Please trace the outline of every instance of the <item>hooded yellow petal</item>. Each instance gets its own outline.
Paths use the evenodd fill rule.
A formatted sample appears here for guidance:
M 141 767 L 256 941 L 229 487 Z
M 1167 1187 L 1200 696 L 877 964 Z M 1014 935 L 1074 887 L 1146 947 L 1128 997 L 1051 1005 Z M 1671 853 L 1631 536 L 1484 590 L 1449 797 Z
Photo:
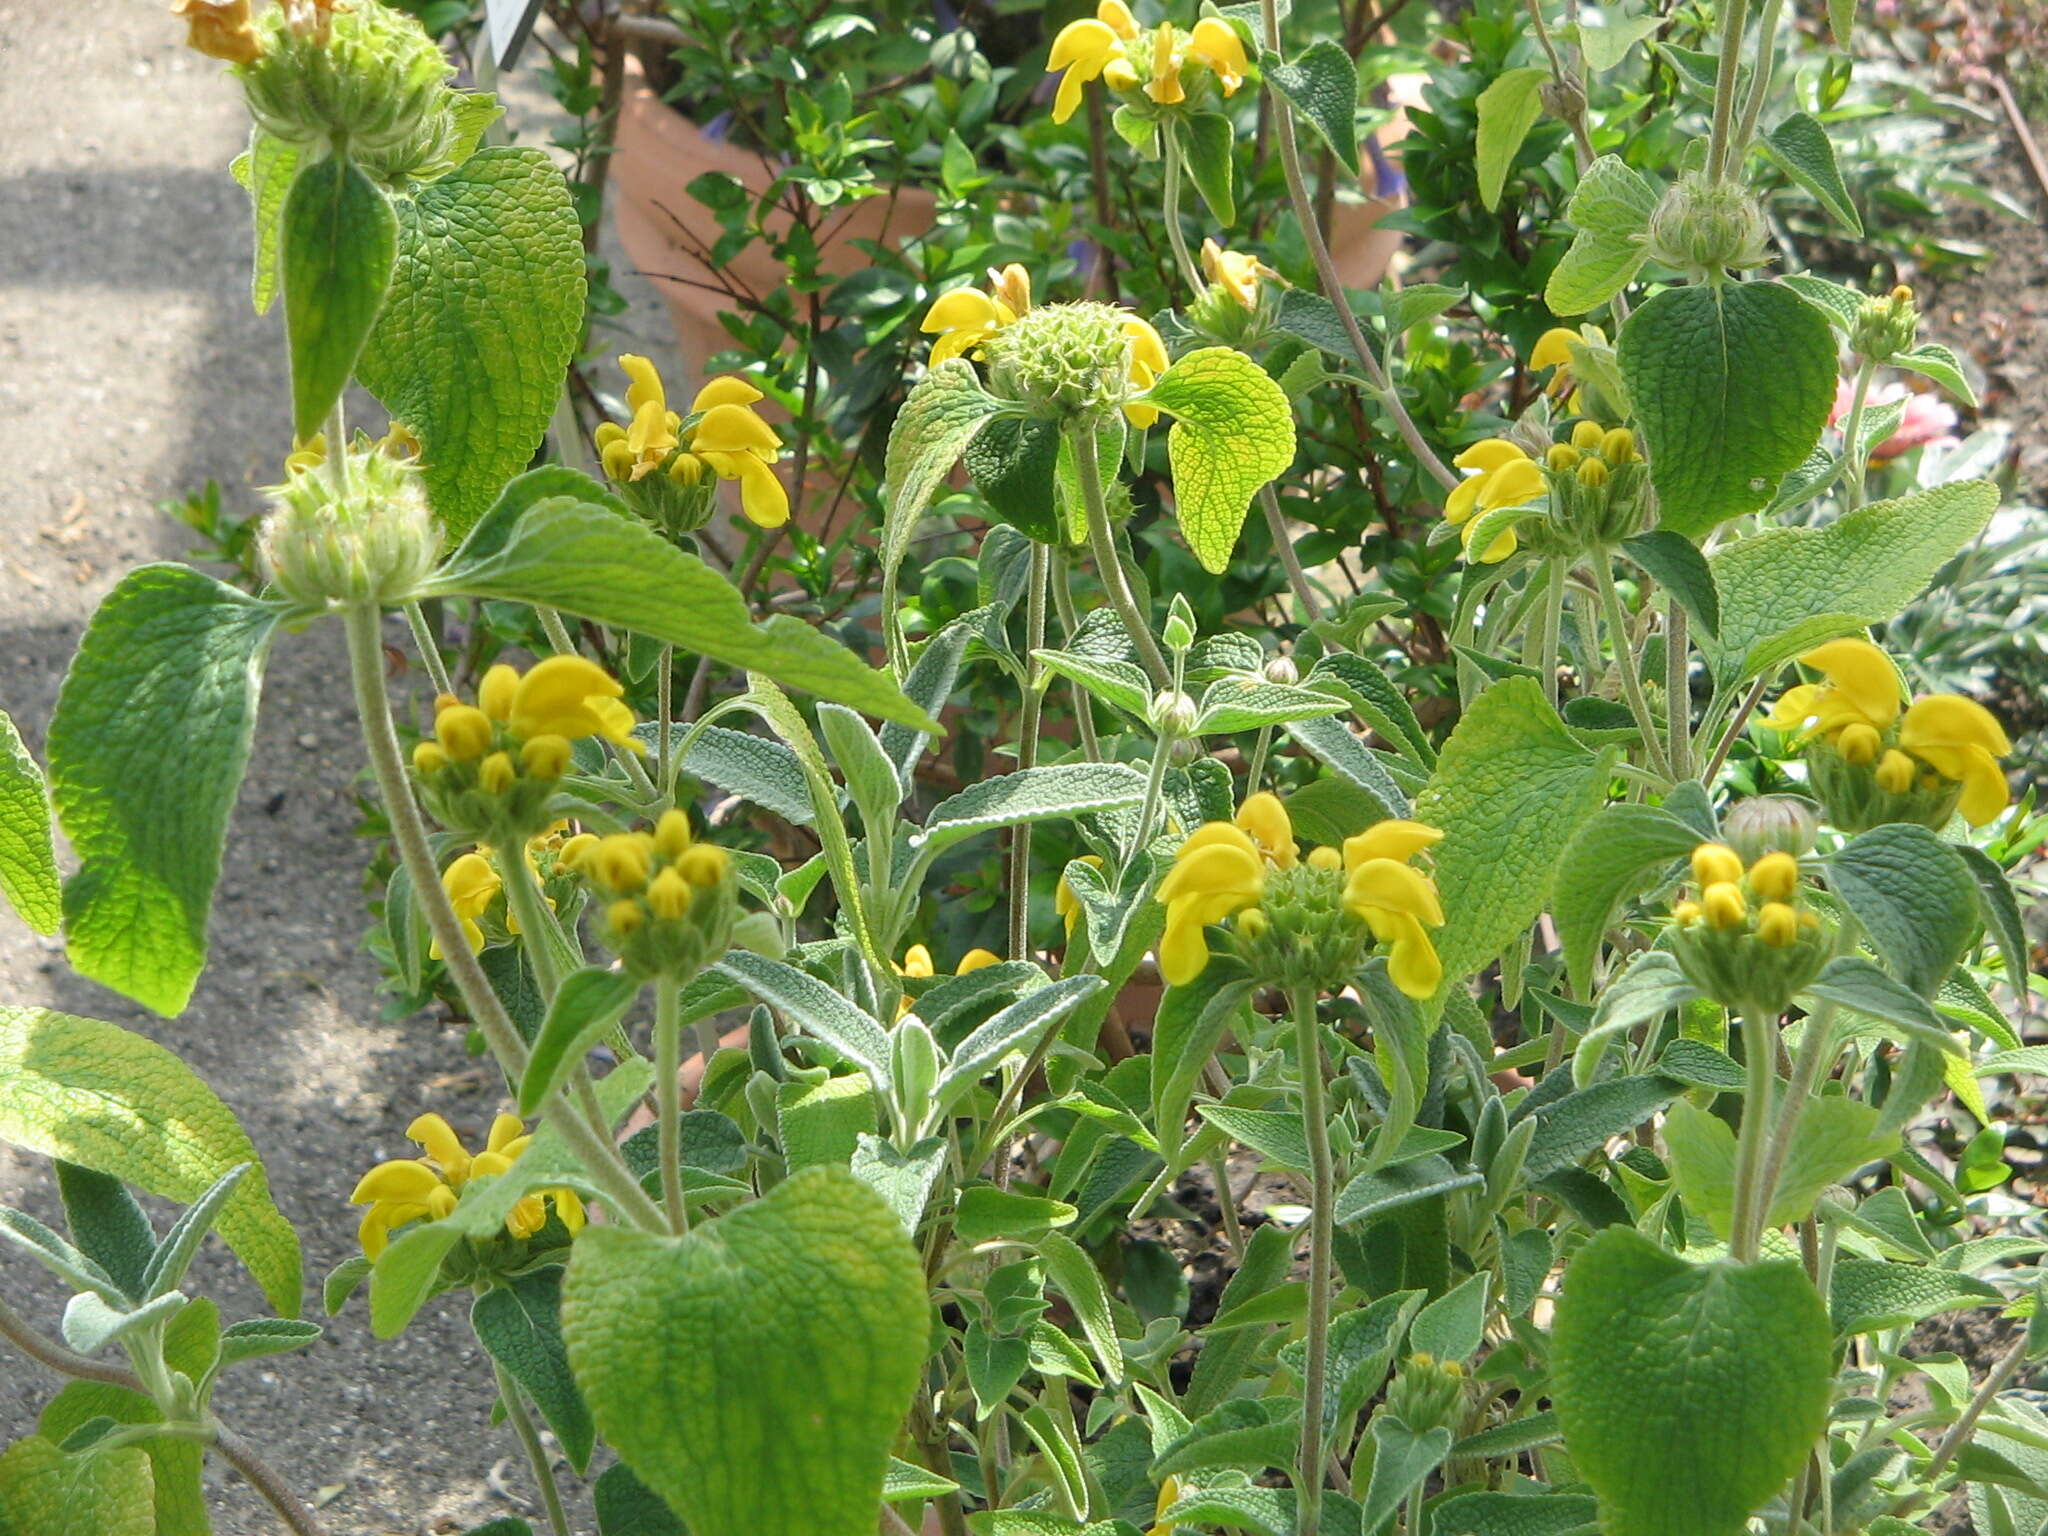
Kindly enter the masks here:
M 754 455 L 747 455 L 742 459 L 739 476 L 743 511 L 750 521 L 763 528 L 776 528 L 787 522 L 789 517 L 788 491 L 770 466 Z
M 949 291 L 936 299 L 928 309 L 921 323 L 921 330 L 928 334 L 978 327 L 985 331 L 996 327 L 1001 322 L 995 300 L 980 290 L 968 286 Z
M 451 1177 L 459 1170 L 466 1175 L 470 1158 L 460 1139 L 449 1124 L 439 1114 L 427 1113 L 419 1116 L 409 1125 L 405 1133 L 406 1137 L 420 1146 Z
M 1055 124 L 1063 124 L 1071 118 L 1081 102 L 1085 85 L 1093 76 L 1083 72 L 1078 66 L 1068 68 L 1062 76 L 1056 92 L 1052 115 Z
M 1404 914 L 1397 914 L 1393 925 L 1397 930 L 1389 950 L 1389 973 L 1397 988 L 1413 999 L 1424 1000 L 1433 996 L 1441 984 L 1443 973 L 1441 961 L 1429 936 L 1415 919 Z
M 1172 986 L 1186 985 L 1200 975 L 1208 963 L 1209 955 L 1205 932 L 1204 912 L 1197 898 L 1187 898 L 1169 905 L 1157 957 L 1162 976 Z
M 1177 39 L 1171 23 L 1162 21 L 1155 31 L 1152 53 L 1152 77 L 1147 86 L 1147 94 L 1156 102 L 1163 105 L 1172 105 L 1185 100 L 1185 92 L 1179 80 L 1179 66 L 1175 56 Z
M 1188 836 L 1177 851 L 1177 857 L 1185 858 L 1200 848 L 1218 844 L 1236 847 L 1255 858 L 1259 855 L 1258 846 L 1244 830 L 1231 822 L 1214 821 L 1205 823 Z
M 1467 478 L 1451 489 L 1446 500 L 1444 515 L 1447 522 L 1454 526 L 1461 525 L 1471 516 L 1487 481 L 1491 477 L 1490 472 L 1483 472 Z
M 1141 430 L 1148 430 L 1157 423 L 1160 413 L 1157 407 L 1141 402 L 1130 402 L 1123 407 L 1124 414 L 1130 423 Z
M 514 701 L 512 729 L 523 738 L 552 733 L 577 740 L 596 733 L 598 722 L 586 705 L 592 698 L 620 698 L 624 687 L 597 664 L 574 654 L 559 654 L 542 660 L 524 675 Z
M 442 875 L 444 890 L 459 916 L 472 920 L 480 916 L 500 889 L 500 877 L 490 861 L 480 854 L 472 852 L 457 858 Z
M 925 979 L 935 975 L 935 964 L 927 946 L 917 943 L 906 951 L 899 973 L 912 979 Z
M 964 326 L 947 332 L 934 341 L 927 365 L 936 368 L 939 364 L 968 352 L 987 338 L 997 327 L 992 326 Z
M 752 452 L 772 458 L 781 452 L 781 441 L 771 428 L 747 407 L 729 403 L 714 406 L 708 410 L 693 431 L 690 448 L 697 454 Z
M 1167 354 L 1159 333 L 1146 321 L 1134 317 L 1124 320 L 1123 331 L 1131 345 L 1131 366 L 1134 375 L 1145 369 L 1153 378 L 1166 371 L 1169 365 Z
M 1530 501 L 1545 491 L 1546 483 L 1542 470 L 1533 460 L 1523 459 L 1506 465 L 1488 476 L 1479 496 L 1479 505 L 1482 510 L 1489 511 Z
M 1817 714 L 1824 690 L 1820 684 L 1800 684 L 1785 690 L 1763 722 L 1779 731 L 1799 731 Z
M 1857 637 L 1847 637 L 1829 642 L 1799 657 L 1801 663 L 1822 673 L 1834 691 L 1837 701 L 1853 708 L 1866 722 L 1881 730 L 1888 728 L 1899 715 L 1901 690 L 1897 670 L 1885 653 L 1870 641 Z
M 505 1153 L 510 1144 L 524 1135 L 524 1125 L 517 1115 L 501 1112 L 494 1119 L 487 1138 L 487 1151 L 494 1153 Z
M 576 1191 L 565 1187 L 553 1187 L 543 1192 L 553 1201 L 556 1213 L 565 1227 L 572 1236 L 582 1230 L 586 1223 L 586 1212 L 581 1198 Z
M 1232 94 L 1242 83 L 1248 67 L 1246 53 L 1237 32 L 1226 22 L 1216 17 L 1203 17 L 1193 28 L 1188 49 L 1189 56 L 1207 65 L 1217 76 L 1226 96 Z
M 2010 802 L 2010 791 L 2003 771 L 1992 754 L 1979 744 L 1970 743 L 1957 746 L 1922 745 L 1913 749 L 1914 755 L 1926 762 L 1945 778 L 1961 783 L 1964 787 L 1957 809 L 1972 826 L 1981 826 L 1996 818 Z
M 1528 365 L 1531 370 L 1540 370 L 1568 363 L 1570 359 L 1569 345 L 1579 339 L 1578 333 L 1571 328 L 1555 327 L 1543 333 L 1529 356 Z
M 1293 868 L 1298 860 L 1291 821 L 1281 799 L 1270 792 L 1262 791 L 1246 798 L 1235 816 L 1235 824 L 1252 838 L 1266 858 L 1282 870 Z
M 744 379 L 736 375 L 725 375 L 708 381 L 697 393 L 692 402 L 691 413 L 707 412 L 720 405 L 748 406 L 764 398 L 762 392 Z
M 1068 24 L 1056 35 L 1048 57 L 1047 72 L 1071 69 L 1081 74 L 1083 81 L 1095 78 L 1117 50 L 1120 39 L 1115 31 L 1101 20 L 1081 19 Z
M 439 1174 L 425 1162 L 415 1159 L 400 1159 L 380 1163 L 364 1174 L 350 1197 L 351 1204 L 364 1204 L 375 1202 L 424 1202 L 443 1182 Z
M 1434 882 L 1427 876 L 1407 865 L 1390 859 L 1380 858 L 1363 861 L 1347 875 L 1344 894 L 1346 906 L 1361 913 L 1367 910 L 1407 914 L 1431 926 L 1441 926 L 1444 917 Z
M 2013 747 L 1999 722 L 1987 709 L 1970 699 L 1955 694 L 1936 694 L 1920 699 L 1907 708 L 1900 730 L 1899 745 L 1911 753 L 1927 746 L 1977 746 L 1995 758 L 2009 754 Z
M 359 1226 L 358 1237 L 366 1257 L 375 1261 L 389 1244 L 389 1234 L 393 1229 L 432 1214 L 424 1204 L 381 1201 L 370 1206 Z
M 958 963 L 955 974 L 959 976 L 968 975 L 980 969 L 1001 963 L 999 956 L 984 948 L 977 947 L 969 950 Z
M 1159 887 L 1158 900 L 1169 903 L 1191 895 L 1239 896 L 1245 905 L 1257 900 L 1263 889 L 1265 863 L 1255 852 L 1225 843 L 1214 843 L 1188 852 L 1183 849 Z
M 647 357 L 623 353 L 619 358 L 620 365 L 631 381 L 626 398 L 627 409 L 637 417 L 644 403 L 652 403 L 665 411 L 666 405 L 665 390 L 655 365 Z
M 1443 831 L 1411 820 L 1389 819 L 1378 823 L 1344 841 L 1343 860 L 1347 871 L 1371 859 L 1389 859 L 1405 864 L 1417 854 L 1431 847 L 1444 837 Z
M 1132 12 L 1123 0 L 1100 0 L 1096 10 L 1096 18 L 1111 29 L 1119 39 L 1127 41 L 1139 36 L 1139 28 Z
M 1529 462 L 1527 454 L 1516 443 L 1504 438 L 1494 438 L 1473 444 L 1457 455 L 1453 462 L 1458 468 L 1479 470 L 1491 473 L 1518 461 Z

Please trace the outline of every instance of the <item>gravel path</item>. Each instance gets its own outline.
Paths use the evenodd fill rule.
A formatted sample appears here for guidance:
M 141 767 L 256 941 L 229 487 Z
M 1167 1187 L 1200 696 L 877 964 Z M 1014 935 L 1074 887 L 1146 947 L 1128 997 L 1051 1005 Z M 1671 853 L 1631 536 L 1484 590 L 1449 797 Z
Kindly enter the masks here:
M 247 203 L 225 168 L 247 139 L 244 111 L 216 64 L 186 52 L 162 0 L 0 0 L 0 564 L 0 701 L 39 756 L 63 669 L 94 606 L 126 568 L 185 554 L 190 540 L 156 505 L 218 479 L 229 507 L 246 514 L 289 444 L 280 318 L 250 311 Z M 251 773 L 239 799 L 214 916 L 211 964 L 185 1014 L 161 1020 L 68 972 L 61 951 L 0 910 L 0 1003 L 52 1007 L 132 1026 L 178 1052 L 237 1110 L 268 1166 L 277 1200 L 305 1245 L 313 1315 L 320 1275 L 354 1250 L 349 1188 L 371 1162 L 409 1152 L 402 1128 L 427 1107 L 478 1134 L 498 1105 L 457 1034 L 424 1019 L 385 1019 L 374 962 L 358 949 L 365 844 L 353 835 L 360 754 L 337 625 L 280 637 L 268 672 Z M 312 1350 L 231 1372 L 216 1405 L 320 1510 L 334 1533 L 455 1532 L 494 1516 L 531 1512 L 529 1478 L 509 1430 L 489 1426 L 489 1374 L 452 1298 L 433 1305 L 400 1341 L 373 1340 L 359 1299 Z M 0 1353 L 0 1443 L 29 1431 L 56 1382 L 14 1354 Z M 208 1462 L 220 1536 L 276 1531 L 279 1522 L 223 1463 Z M 230 1319 L 263 1312 L 257 1289 L 224 1248 L 211 1242 L 193 1274 Z M 64 1294 L 23 1256 L 0 1251 L 0 1292 L 54 1331 Z M 53 1220 L 57 1205 L 43 1162 L 0 1146 L 0 1200 Z M 644 287 L 632 292 L 639 350 L 671 350 L 657 303 Z M 352 419 L 379 419 L 365 402 Z

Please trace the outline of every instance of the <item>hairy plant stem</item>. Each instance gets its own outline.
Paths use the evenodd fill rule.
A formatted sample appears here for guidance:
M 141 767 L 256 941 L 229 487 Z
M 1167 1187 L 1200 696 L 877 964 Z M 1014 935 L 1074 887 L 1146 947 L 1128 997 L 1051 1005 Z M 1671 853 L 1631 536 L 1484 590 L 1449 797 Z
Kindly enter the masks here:
M 1734 744 L 1768 687 L 1770 679 L 1768 674 L 1756 679 L 1740 705 L 1717 741 L 1701 779 L 1704 784 L 1711 785 L 1718 774 Z
M 498 1392 L 507 1416 L 520 1442 L 539 1488 L 553 1536 L 571 1536 L 571 1530 L 549 1456 L 519 1387 L 504 1367 L 494 1359 L 493 1368 Z
M 1074 455 L 1084 504 L 1090 548 L 1102 582 L 1139 657 L 1155 688 L 1166 687 L 1170 675 L 1163 654 L 1130 588 L 1116 549 L 1103 489 L 1093 420 L 1084 420 L 1068 428 L 1068 436 Z
M 1918 1480 L 1930 1488 L 1950 1462 L 1968 1441 L 1982 1415 L 1999 1394 L 2009 1385 L 2026 1358 L 2028 1331 L 2023 1329 L 1994 1366 L 1955 1422 L 1942 1436 Z M 1919 1493 L 1909 1493 L 1896 1502 L 1889 1513 L 1901 1517 L 1917 1504 Z
M 548 905 L 534 870 L 521 852 L 500 847 L 492 852 L 511 914 L 518 921 L 522 946 L 544 1001 L 552 1002 L 567 973 L 566 967 L 573 968 L 576 959 L 552 909 Z
M 1272 739 L 1273 727 L 1268 725 L 1260 728 L 1256 739 L 1247 777 L 1245 792 L 1247 796 L 1259 791 Z
M 1850 409 L 1845 419 L 1843 456 L 1841 464 L 1845 510 L 1854 510 L 1862 505 L 1867 475 L 1867 464 L 1861 448 L 1861 431 L 1870 385 L 1877 365 L 1873 359 L 1862 358 L 1853 385 Z
M 664 799 L 672 798 L 674 787 L 674 767 L 671 739 L 674 725 L 673 674 L 675 650 L 674 646 L 663 646 L 659 655 L 657 679 L 657 769 L 654 780 L 656 788 Z
M 385 686 L 380 611 L 375 604 L 356 604 L 343 608 L 354 692 L 371 770 L 386 808 L 395 847 L 411 881 L 422 915 L 469 1013 L 508 1081 L 517 1085 L 528 1061 L 528 1048 L 484 972 L 443 887 L 426 829 L 403 765 Z M 591 1117 L 589 1101 L 574 1105 L 557 1098 L 547 1118 L 603 1190 L 617 1217 L 642 1227 L 659 1226 L 660 1214 L 621 1161 L 602 1117 Z
M 656 1011 L 654 1027 L 657 1146 L 663 1201 L 670 1231 L 681 1236 L 690 1228 L 682 1182 L 680 1154 L 681 1049 L 680 984 L 676 977 L 664 975 L 656 978 Z
M 1671 772 L 1642 684 L 1640 661 L 1633 647 L 1629 624 L 1611 570 L 1611 559 L 1605 551 L 1596 551 L 1592 563 L 1604 617 L 1612 638 L 1625 697 L 1641 735 L 1651 769 L 1669 779 Z
M 1692 773 L 1691 700 L 1689 680 L 1689 617 L 1674 595 L 1667 594 L 1665 614 L 1666 664 L 1665 679 L 1668 740 L 1668 763 L 1674 782 L 1689 779 Z
M 1740 1010 L 1745 1051 L 1745 1095 L 1737 1145 L 1730 1251 L 1736 1262 L 1751 1263 L 1758 1258 L 1762 1230 L 1768 1212 L 1767 1195 L 1763 1188 L 1763 1167 L 1775 1085 L 1776 1015 L 1753 1004 L 1745 1004 Z
M 1200 271 L 1190 256 L 1179 214 L 1179 199 L 1181 175 L 1181 153 L 1177 135 L 1169 124 L 1162 129 L 1163 187 L 1162 191 L 1163 213 L 1169 242 L 1181 275 L 1194 294 L 1199 294 L 1205 286 Z
M 1286 572 L 1290 587 L 1301 608 L 1305 622 L 1315 622 L 1321 619 L 1323 610 L 1295 548 L 1276 492 L 1269 482 L 1260 488 L 1258 495 L 1276 551 Z
M 1766 1215 L 1775 1196 L 1776 1187 L 1796 1137 L 1800 1121 L 1824 1070 L 1834 1061 L 1833 1003 L 1822 1001 L 1806 1019 L 1800 1047 L 1795 1056 L 1784 1098 L 1767 1143 L 1758 1182 L 1759 1215 Z
M 1145 790 L 1131 844 L 1124 857 L 1123 865 L 1126 870 L 1150 843 L 1152 826 L 1158 815 L 1163 797 L 1163 784 L 1165 772 L 1170 763 L 1175 736 L 1163 728 L 1156 737 Z
M 1037 764 L 1043 699 L 1036 653 L 1045 645 L 1047 596 L 1050 577 L 1050 551 L 1046 545 L 1033 542 L 1028 580 L 1025 634 L 1024 676 L 1019 721 L 1017 769 L 1028 771 Z M 1030 947 L 1030 920 L 1032 826 L 1028 820 L 1011 828 L 1008 879 L 1008 958 L 1018 960 L 1028 958 Z
M 1541 0 L 1527 0 L 1527 6 L 1537 38 L 1546 56 L 1565 108 L 1562 114 L 1574 137 L 1576 168 L 1582 176 L 1596 158 L 1585 122 L 1585 87 L 1566 66 L 1551 37 L 1541 12 Z
M 1070 589 L 1071 565 L 1067 552 L 1063 546 L 1053 554 L 1054 565 L 1050 584 L 1055 608 L 1067 643 L 1071 643 L 1081 627 Z M 1101 752 L 1092 711 L 1091 696 L 1079 683 L 1069 685 L 1076 725 L 1084 755 L 1091 762 L 1101 762 Z
M 0 1300 L 0 1336 L 31 1359 L 62 1376 L 117 1386 L 147 1396 L 146 1386 L 131 1370 L 76 1353 L 42 1333 L 13 1310 L 4 1300 Z M 207 1438 L 279 1515 L 294 1536 L 327 1536 L 323 1525 L 292 1492 L 280 1474 L 270 1467 L 247 1441 L 216 1422 L 209 1427 Z
M 1272 113 L 1273 136 L 1281 156 L 1291 207 L 1315 265 L 1323 295 L 1336 308 L 1354 352 L 1380 400 L 1417 463 L 1445 489 L 1455 487 L 1460 477 L 1448 468 L 1425 439 L 1396 392 L 1349 304 L 1341 279 L 1314 212 L 1304 174 L 1291 111 L 1283 107 Z M 1264 48 L 1275 55 L 1282 53 L 1278 0 L 1260 0 Z
M 1785 0 L 1767 0 L 1761 15 L 1755 42 L 1755 57 L 1750 88 L 1743 102 L 1733 142 L 1730 148 L 1731 169 L 1739 165 L 1752 140 L 1766 99 L 1773 83 L 1776 62 L 1775 39 Z
M 1735 101 L 1739 80 L 1740 50 L 1746 11 L 1746 0 L 1718 0 L 1721 10 L 1719 18 L 1721 26 L 1708 159 L 1708 175 L 1716 182 L 1728 179 Z
M 1304 1121 L 1310 1150 L 1310 1245 L 1300 1448 L 1295 1473 L 1299 1536 L 1318 1536 L 1325 1476 L 1323 1413 L 1326 1384 L 1334 1236 L 1334 1174 L 1325 1100 L 1325 1061 L 1317 1013 L 1316 989 L 1298 984 L 1289 990 L 1301 1079 Z
M 427 620 L 420 603 L 416 600 L 405 603 L 403 609 L 413 636 L 422 664 L 438 694 L 449 694 L 453 692 L 450 678 L 440 653 L 438 640 Z
M 1559 669 L 1563 611 L 1568 583 L 1567 561 L 1555 559 L 1548 563 L 1549 585 L 1544 595 L 1537 660 L 1546 699 L 1554 709 L 1558 707 L 1560 696 Z

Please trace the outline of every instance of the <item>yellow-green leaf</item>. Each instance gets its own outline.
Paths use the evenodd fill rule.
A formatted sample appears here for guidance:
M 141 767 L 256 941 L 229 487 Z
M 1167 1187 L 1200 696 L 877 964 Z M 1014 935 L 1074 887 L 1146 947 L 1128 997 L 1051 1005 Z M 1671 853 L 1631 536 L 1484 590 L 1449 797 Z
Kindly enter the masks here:
M 318 433 L 344 390 L 392 281 L 397 245 L 397 220 L 388 198 L 349 157 L 334 155 L 303 168 L 293 180 L 283 202 L 281 255 L 286 325 L 290 351 L 294 432 L 303 440 Z
M 1206 570 L 1217 574 L 1227 568 L 1253 494 L 1288 468 L 1295 453 L 1294 425 L 1285 393 L 1255 362 L 1232 348 L 1214 347 L 1194 351 L 1173 364 L 1144 399 L 1175 418 L 1167 443 L 1179 521 L 1188 544 Z
M 105 1173 L 162 1198 L 190 1203 L 239 1162 L 254 1164 L 222 1208 L 217 1229 L 260 1283 L 270 1304 L 282 1316 L 296 1316 L 300 1306 L 301 1260 L 296 1234 L 272 1203 L 260 1157 L 228 1107 L 174 1054 L 154 1042 L 111 1023 L 35 1008 L 0 1008 L 0 1140 Z
M 47 790 L 42 771 L 24 745 L 10 717 L 0 711 L 0 891 L 21 917 L 40 934 L 56 933 L 61 920 L 61 906 Z
M 19 1440 L 0 1457 L 0 1518 L 6 1519 L 8 1536 L 156 1536 L 152 1466 L 146 1451 L 137 1446 L 70 1454 L 40 1435 Z

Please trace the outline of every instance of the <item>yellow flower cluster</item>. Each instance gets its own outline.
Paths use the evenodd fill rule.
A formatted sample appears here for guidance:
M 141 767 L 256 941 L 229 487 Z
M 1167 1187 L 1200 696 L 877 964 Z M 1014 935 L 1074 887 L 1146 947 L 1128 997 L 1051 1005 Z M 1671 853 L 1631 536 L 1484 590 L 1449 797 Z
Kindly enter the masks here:
M 423 774 L 437 772 L 453 762 L 481 762 L 478 779 L 486 791 L 506 789 L 520 772 L 543 778 L 559 777 L 570 766 L 572 741 L 597 736 L 639 753 L 646 749 L 631 733 L 635 721 L 631 709 L 622 702 L 623 686 L 600 666 L 579 656 L 562 653 L 539 662 L 523 675 L 503 662 L 488 669 L 480 683 L 477 705 L 467 705 L 451 694 L 437 697 L 434 740 L 420 742 L 413 752 L 414 768 Z
M 1698 899 L 1681 901 L 1674 909 L 1674 919 L 1682 929 L 1701 924 L 1725 934 L 1750 929 L 1761 943 L 1772 949 L 1788 949 L 1819 922 L 1815 914 L 1799 905 L 1800 871 L 1797 859 L 1787 851 L 1768 851 L 1746 869 L 1738 853 L 1723 843 L 1704 843 L 1695 848 L 1690 863 Z
M 2012 746 L 1998 721 L 1979 704 L 1955 694 L 1928 695 L 1901 709 L 1902 687 L 1896 667 L 1880 648 L 1865 639 L 1850 637 L 1831 641 L 1799 657 L 1801 663 L 1823 674 L 1821 683 L 1796 685 L 1782 695 L 1765 722 L 1776 729 L 1798 733 L 1806 743 L 1823 742 L 1848 766 L 1873 767 L 1876 787 L 1894 797 L 1950 785 L 1961 786 L 1955 808 L 1974 826 L 1996 819 L 2009 803 L 2009 787 L 1998 761 Z
M 639 975 L 681 974 L 722 952 L 729 936 L 733 905 L 729 884 L 731 857 L 723 847 L 694 840 L 686 813 L 672 808 L 661 815 L 653 831 L 574 836 L 562 847 L 557 863 L 585 877 L 601 899 L 608 941 Z
M 1063 72 L 1054 102 L 1053 121 L 1064 124 L 1079 107 L 1085 85 L 1098 79 L 1119 95 L 1140 96 L 1156 106 L 1174 106 L 1188 99 L 1182 72 L 1193 65 L 1213 75 L 1224 97 L 1234 95 L 1250 69 L 1244 43 L 1231 24 L 1215 16 L 1200 18 L 1189 32 L 1163 21 L 1148 34 L 1141 31 L 1125 0 L 1100 0 L 1094 18 L 1070 22 L 1056 35 L 1048 59 L 1047 72 Z
M 1634 435 L 1627 427 L 1604 428 L 1594 420 L 1576 422 L 1569 442 L 1554 444 L 1541 462 L 1532 458 L 1520 444 L 1506 437 L 1486 440 L 1466 448 L 1453 460 L 1458 468 L 1474 472 L 1449 492 L 1444 513 L 1446 521 L 1458 529 L 1467 556 L 1483 564 L 1498 563 L 1513 554 L 1521 543 L 1516 528 L 1505 528 L 1488 541 L 1486 549 L 1473 556 L 1470 546 L 1471 534 L 1480 516 L 1502 508 L 1530 504 L 1549 493 L 1553 484 L 1544 471 L 1576 479 L 1578 492 L 1566 485 L 1567 502 L 1585 499 L 1583 493 L 1600 494 L 1618 470 L 1638 461 Z
M 664 386 L 652 361 L 640 355 L 622 354 L 618 360 L 631 381 L 625 400 L 632 419 L 627 426 L 607 421 L 594 434 L 605 471 L 613 480 L 630 485 L 659 470 L 684 489 L 700 484 L 707 469 L 723 480 L 740 482 L 743 511 L 750 520 L 764 528 L 778 527 L 789 519 L 788 493 L 773 471 L 782 450 L 780 437 L 751 409 L 763 393 L 736 375 L 711 379 L 693 398 L 687 419 L 668 407 Z
M 1287 811 L 1277 796 L 1263 791 L 1247 798 L 1232 822 L 1209 822 L 1186 838 L 1156 896 L 1168 908 L 1159 953 L 1161 973 L 1170 985 L 1184 985 L 1201 974 L 1210 958 L 1205 928 L 1236 913 L 1238 932 L 1255 939 L 1266 933 L 1271 920 L 1261 908 L 1275 879 L 1302 865 L 1332 877 L 1341 874 L 1341 906 L 1346 915 L 1365 924 L 1374 939 L 1388 947 L 1391 978 L 1404 993 L 1419 999 L 1435 994 L 1443 969 L 1427 930 L 1445 921 L 1435 883 L 1410 862 L 1442 838 L 1440 830 L 1409 821 L 1387 819 L 1345 840 L 1341 850 L 1320 846 L 1301 859 Z
M 432 1112 L 418 1117 L 407 1129 L 406 1137 L 422 1147 L 424 1157 L 383 1162 L 361 1177 L 350 1203 L 369 1206 L 357 1231 L 364 1254 L 373 1261 L 387 1248 L 391 1232 L 412 1222 L 441 1220 L 454 1212 L 463 1189 L 476 1179 L 494 1177 L 507 1173 L 532 1141 L 515 1115 L 499 1114 L 490 1129 L 485 1150 L 472 1156 L 446 1120 Z M 572 1237 L 585 1225 L 585 1211 L 580 1197 L 568 1187 L 552 1187 L 525 1196 L 513 1206 L 504 1225 L 509 1236 L 523 1240 L 538 1234 L 546 1224 L 549 1202 Z

